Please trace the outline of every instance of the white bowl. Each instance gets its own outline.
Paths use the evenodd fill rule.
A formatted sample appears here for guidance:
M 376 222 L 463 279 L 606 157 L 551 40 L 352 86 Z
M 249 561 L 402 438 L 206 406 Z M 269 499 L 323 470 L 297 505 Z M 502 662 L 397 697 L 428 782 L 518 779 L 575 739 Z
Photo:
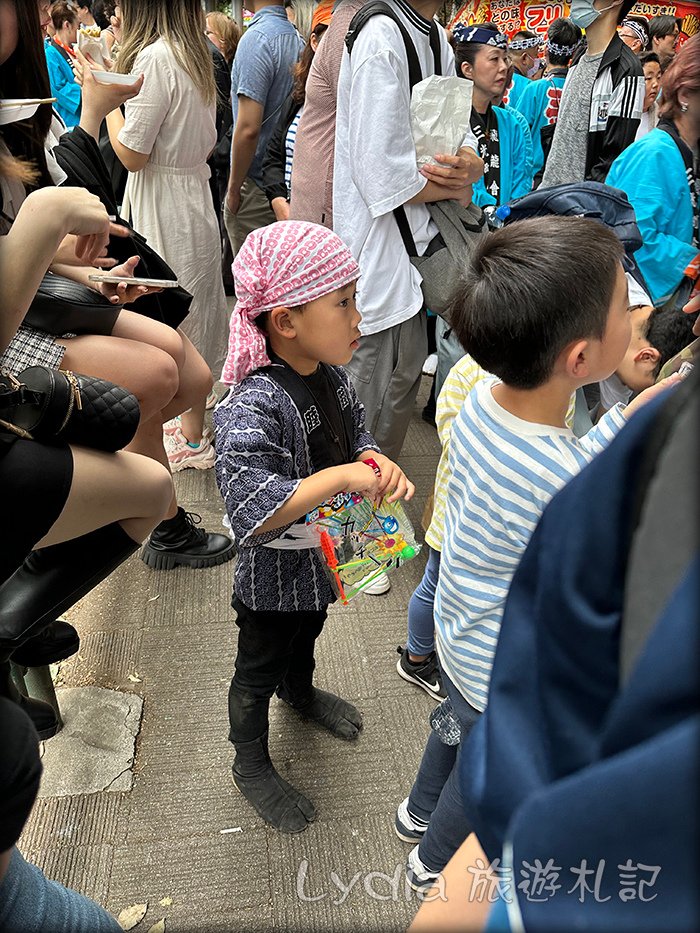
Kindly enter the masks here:
M 39 106 L 39 103 L 26 103 L 24 99 L 3 99 L 0 103 L 2 103 L 2 107 L 0 107 L 0 125 L 5 125 L 31 118 L 36 112 Z
M 97 81 L 103 84 L 132 85 L 138 80 L 138 76 L 109 72 L 93 70 L 92 74 Z

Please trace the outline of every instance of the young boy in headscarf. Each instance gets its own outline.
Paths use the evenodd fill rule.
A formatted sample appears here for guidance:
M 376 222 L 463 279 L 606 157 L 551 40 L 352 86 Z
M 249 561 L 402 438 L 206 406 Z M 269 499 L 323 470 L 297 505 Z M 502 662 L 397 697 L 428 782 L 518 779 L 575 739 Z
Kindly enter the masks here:
M 341 738 L 355 739 L 362 726 L 362 715 L 349 702 L 313 686 L 314 646 L 335 596 L 317 551 L 317 540 L 305 536 L 304 519 L 307 513 L 339 492 L 358 492 L 372 498 L 391 493 L 390 501 L 413 496 L 414 488 L 397 465 L 382 455 L 364 425 L 364 411 L 343 368 L 358 345 L 360 317 L 355 304 L 355 284 L 360 271 L 347 246 L 333 232 L 312 223 L 291 221 L 269 225 L 250 234 L 232 265 L 238 300 L 232 315 L 228 358 L 221 379 L 235 387 L 215 410 L 217 480 L 239 550 L 232 604 L 237 613 L 238 649 L 229 695 L 230 740 L 237 751 L 232 770 L 235 785 L 267 822 L 284 832 L 301 832 L 316 816 L 314 805 L 279 776 L 270 759 L 267 747 L 269 702 L 274 692 L 306 718 L 313 720 Z

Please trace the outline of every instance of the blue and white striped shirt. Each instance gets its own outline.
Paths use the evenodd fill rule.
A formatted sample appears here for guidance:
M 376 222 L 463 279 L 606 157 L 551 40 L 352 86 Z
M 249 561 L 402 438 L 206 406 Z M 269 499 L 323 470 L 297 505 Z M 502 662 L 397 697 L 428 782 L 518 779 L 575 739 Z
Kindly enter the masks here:
M 625 421 L 621 404 L 612 408 L 588 434 L 578 439 L 571 430 L 523 421 L 502 408 L 493 398 L 492 389 L 498 380 L 488 379 L 478 384 L 470 393 L 454 423 L 450 452 L 450 468 L 441 566 L 435 604 L 436 644 L 440 662 L 445 672 L 472 706 L 482 712 L 486 706 L 489 682 L 505 601 L 513 574 L 546 505 L 557 492 L 612 440 Z

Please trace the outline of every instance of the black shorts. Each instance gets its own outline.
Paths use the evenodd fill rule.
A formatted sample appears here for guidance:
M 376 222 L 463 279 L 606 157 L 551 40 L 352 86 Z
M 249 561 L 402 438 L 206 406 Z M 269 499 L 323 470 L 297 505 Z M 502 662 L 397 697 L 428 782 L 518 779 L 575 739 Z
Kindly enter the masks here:
M 17 438 L 12 444 L 0 446 L 0 550 L 2 554 L 0 561 L 0 582 L 16 569 L 53 526 L 63 510 L 70 491 L 73 475 L 73 457 L 69 446 L 50 446 Z

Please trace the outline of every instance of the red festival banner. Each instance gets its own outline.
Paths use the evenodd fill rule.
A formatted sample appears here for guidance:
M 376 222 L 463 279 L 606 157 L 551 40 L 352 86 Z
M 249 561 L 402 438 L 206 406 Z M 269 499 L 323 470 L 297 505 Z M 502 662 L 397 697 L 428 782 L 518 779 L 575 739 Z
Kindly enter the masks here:
M 545 37 L 550 23 L 556 18 L 569 15 L 569 2 L 534 2 L 534 0 L 468 0 L 459 10 L 451 22 L 450 27 L 461 21 L 469 25 L 492 21 L 503 32 L 510 35 L 521 29 L 526 29 Z M 637 2 L 630 13 L 650 18 L 660 15 L 671 15 L 683 19 L 679 41 L 683 42 L 700 31 L 700 2 L 675 2 L 669 3 Z

